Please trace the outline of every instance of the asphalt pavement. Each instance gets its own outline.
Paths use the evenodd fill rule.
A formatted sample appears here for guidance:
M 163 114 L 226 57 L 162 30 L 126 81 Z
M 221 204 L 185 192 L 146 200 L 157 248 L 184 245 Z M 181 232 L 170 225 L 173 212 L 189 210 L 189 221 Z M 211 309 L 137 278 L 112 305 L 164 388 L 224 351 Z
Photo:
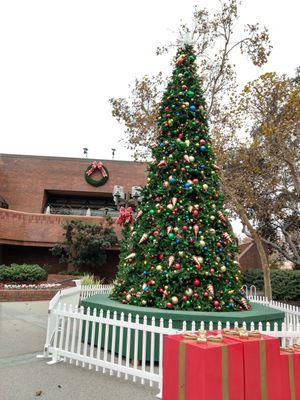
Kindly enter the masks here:
M 46 332 L 48 301 L 40 302 L 14 302 L 0 303 L 0 400 L 7 400 L 113 400 L 154 400 L 158 392 L 157 388 L 151 388 L 147 385 L 143 385 L 98 372 L 63 362 L 52 365 L 47 365 L 47 359 L 42 359 L 35 357 L 42 353 Z

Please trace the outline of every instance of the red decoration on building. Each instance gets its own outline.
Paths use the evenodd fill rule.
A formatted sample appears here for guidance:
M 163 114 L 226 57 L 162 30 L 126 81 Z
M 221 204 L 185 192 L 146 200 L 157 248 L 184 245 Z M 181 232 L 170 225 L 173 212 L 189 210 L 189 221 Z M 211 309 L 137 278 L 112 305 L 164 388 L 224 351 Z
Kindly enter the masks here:
M 131 207 L 125 208 L 126 207 L 121 207 L 120 210 L 120 214 L 118 219 L 117 222 L 120 225 L 128 224 L 132 224 L 134 222 L 133 215 L 132 217 L 133 210 Z

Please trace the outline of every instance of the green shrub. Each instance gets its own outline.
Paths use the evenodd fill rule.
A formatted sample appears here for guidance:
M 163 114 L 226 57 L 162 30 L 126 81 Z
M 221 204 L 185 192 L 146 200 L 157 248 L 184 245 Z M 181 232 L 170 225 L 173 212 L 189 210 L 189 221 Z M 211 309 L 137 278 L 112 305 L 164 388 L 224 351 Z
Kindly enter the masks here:
M 271 277 L 271 281 L 273 296 L 273 300 L 291 300 L 296 301 L 300 299 L 300 270 L 270 270 Z M 251 270 L 243 271 L 244 284 L 248 286 L 255 285 L 258 290 L 263 290 L 264 286 L 263 277 L 263 273 L 261 269 L 255 269 Z
M 0 281 L 27 282 L 34 282 L 46 279 L 47 277 L 47 272 L 43 268 L 36 264 L 32 265 L 28 264 L 11 264 L 10 266 L 0 265 Z
M 104 279 L 95 279 L 94 275 L 84 274 L 84 275 L 81 279 L 81 285 L 98 285 L 103 284 Z

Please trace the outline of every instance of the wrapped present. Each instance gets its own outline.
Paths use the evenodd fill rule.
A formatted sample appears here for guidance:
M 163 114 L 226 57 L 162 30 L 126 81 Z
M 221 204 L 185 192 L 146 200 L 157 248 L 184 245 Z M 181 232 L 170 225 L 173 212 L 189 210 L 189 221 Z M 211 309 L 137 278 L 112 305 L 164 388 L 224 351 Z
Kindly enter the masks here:
M 196 333 L 188 333 L 181 335 L 165 336 L 164 341 L 163 380 L 163 400 L 205 400 L 209 399 L 218 400 L 244 400 L 243 373 L 243 353 L 242 344 L 234 343 L 230 340 L 222 337 L 222 335 L 208 334 L 202 330 Z
M 295 346 L 290 346 L 280 349 L 280 357 L 281 379 L 281 400 L 300 400 L 300 345 L 293 345 Z
M 258 331 L 249 331 L 237 328 L 238 329 L 232 330 L 226 329 L 222 331 L 223 335 L 234 342 L 238 342 L 243 344 L 245 391 L 245 400 L 281 400 L 280 363 L 280 346 L 279 339 L 260 334 Z

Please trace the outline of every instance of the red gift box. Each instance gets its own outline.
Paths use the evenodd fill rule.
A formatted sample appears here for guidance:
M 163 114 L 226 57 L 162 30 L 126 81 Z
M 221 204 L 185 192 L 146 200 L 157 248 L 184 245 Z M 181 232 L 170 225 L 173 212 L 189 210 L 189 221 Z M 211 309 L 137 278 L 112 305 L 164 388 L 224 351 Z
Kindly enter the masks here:
M 281 382 L 281 400 L 300 400 L 300 350 L 296 351 L 289 349 L 282 349 L 280 353 Z
M 241 336 L 238 335 L 239 331 L 235 331 L 237 336 L 230 334 L 230 332 L 234 334 L 234 331 L 229 331 L 229 332 L 223 331 L 224 335 L 234 342 L 243 343 L 243 352 L 244 376 L 245 400 L 282 400 L 281 395 L 280 366 L 280 344 L 279 339 L 257 333 L 257 336 L 247 336 L 252 333 L 241 330 Z
M 237 343 L 225 338 L 220 342 L 210 342 L 202 343 L 187 338 L 183 335 L 173 335 L 164 337 L 163 379 L 163 400 L 244 400 L 243 373 L 243 364 L 242 344 Z

